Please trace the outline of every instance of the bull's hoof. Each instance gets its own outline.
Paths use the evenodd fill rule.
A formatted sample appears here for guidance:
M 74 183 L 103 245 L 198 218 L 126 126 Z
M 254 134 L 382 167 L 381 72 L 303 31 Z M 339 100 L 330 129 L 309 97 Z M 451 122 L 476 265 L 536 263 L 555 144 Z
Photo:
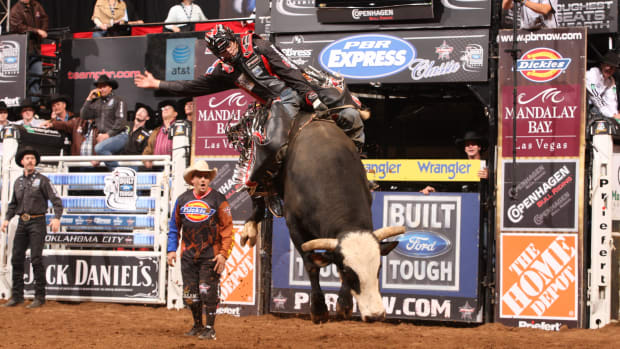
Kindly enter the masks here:
M 347 306 L 343 305 L 339 302 L 338 301 L 336 308 L 336 313 L 337 311 L 336 318 L 339 320 L 347 320 L 351 319 L 352 315 L 352 306 Z
M 311 313 L 311 319 L 314 324 L 326 323 L 329 319 L 329 314 L 326 310 L 326 312 L 318 314 Z

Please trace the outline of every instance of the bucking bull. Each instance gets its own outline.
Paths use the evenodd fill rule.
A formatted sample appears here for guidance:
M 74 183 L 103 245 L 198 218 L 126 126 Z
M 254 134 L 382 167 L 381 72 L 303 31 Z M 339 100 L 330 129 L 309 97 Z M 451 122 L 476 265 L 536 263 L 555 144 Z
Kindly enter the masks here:
M 302 256 L 312 286 L 310 307 L 312 322 L 317 323 L 328 321 L 328 313 L 324 296 L 319 284 L 319 268 L 334 263 L 338 269 L 342 285 L 338 295 L 337 308 L 338 318 L 349 319 L 353 309 L 352 295 L 356 300 L 363 321 L 384 320 L 385 311 L 379 289 L 380 257 L 390 252 L 399 242 L 381 242 L 387 238 L 404 233 L 404 227 L 388 227 L 373 231 L 371 212 L 371 194 L 369 190 L 365 172 L 358 153 L 353 143 L 334 122 L 323 120 L 311 120 L 312 114 L 302 112 L 295 120 L 290 132 L 289 143 L 282 170 L 276 179 L 277 185 L 284 202 L 284 215 L 293 243 Z M 245 245 L 247 240 L 252 247 L 257 239 L 257 224 L 264 211 L 264 207 L 255 208 L 255 214 L 245 223 L 240 244 Z

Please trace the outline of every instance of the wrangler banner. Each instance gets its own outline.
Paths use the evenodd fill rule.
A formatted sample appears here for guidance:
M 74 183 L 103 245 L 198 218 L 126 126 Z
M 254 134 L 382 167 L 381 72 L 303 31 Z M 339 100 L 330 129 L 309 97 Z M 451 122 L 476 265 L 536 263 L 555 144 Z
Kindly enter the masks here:
M 577 326 L 578 310 L 579 271 L 578 254 L 578 234 L 515 234 L 503 233 L 500 239 L 500 269 L 501 273 L 499 290 L 500 296 L 499 312 L 502 319 L 510 319 L 515 326 L 522 327 L 532 327 L 558 331 L 561 326 L 565 324 L 573 327 Z
M 478 182 L 481 180 L 476 173 L 484 166 L 484 161 L 476 160 L 468 160 L 460 159 L 456 160 L 434 159 L 374 159 L 370 160 L 362 160 L 365 169 L 369 180 L 380 181 L 455 181 Z

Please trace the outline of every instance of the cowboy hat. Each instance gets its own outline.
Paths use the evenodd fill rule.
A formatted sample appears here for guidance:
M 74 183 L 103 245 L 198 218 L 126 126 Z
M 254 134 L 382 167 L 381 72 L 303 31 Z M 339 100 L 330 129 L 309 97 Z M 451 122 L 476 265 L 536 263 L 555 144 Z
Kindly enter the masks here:
M 30 146 L 26 146 L 24 147 L 18 151 L 15 157 L 15 162 L 16 162 L 18 166 L 23 167 L 21 163 L 22 160 L 25 155 L 30 154 L 34 155 L 36 160 L 35 165 L 38 165 L 40 161 L 40 155 L 37 150 L 33 148 Z
M 137 113 L 137 112 L 140 108 L 144 108 L 147 112 L 148 115 L 151 119 L 155 117 L 155 114 L 151 107 L 145 104 L 138 102 L 135 105 L 134 112 Z
M 158 110 L 160 110 L 164 107 L 169 106 L 171 106 L 178 114 L 179 110 L 178 102 L 174 100 L 168 99 L 166 100 L 164 100 L 158 103 Z
M 8 108 L 5 102 L 4 101 L 0 101 L 0 111 L 8 111 Z
M 112 79 L 110 79 L 107 75 L 103 74 L 99 76 L 99 78 L 93 83 L 95 87 L 96 86 L 100 84 L 105 84 L 109 85 L 113 89 L 117 89 L 118 87 L 118 83 L 116 80 Z
M 20 111 L 27 108 L 36 109 L 36 105 L 34 104 L 30 98 L 24 98 L 21 103 L 19 107 L 20 109 Z
M 612 66 L 617 68 L 620 67 L 620 59 L 618 56 L 618 54 L 612 51 L 608 51 L 604 56 L 602 56 L 599 62 L 605 64 Z
M 467 132 L 466 132 L 463 138 L 460 138 L 455 141 L 455 144 L 459 147 L 463 147 L 466 141 L 473 141 L 477 142 L 480 146 L 481 148 L 485 148 L 487 145 L 487 140 L 479 135 L 477 132 L 473 131 L 469 131 Z
M 211 180 L 215 178 L 217 174 L 217 168 L 210 168 L 206 161 L 202 160 L 196 162 L 191 166 L 185 170 L 183 177 L 187 184 L 193 185 L 192 180 L 193 177 L 196 172 L 208 172 L 212 173 Z
M 51 105 L 59 101 L 63 101 L 68 107 L 71 103 L 71 100 L 69 96 L 62 94 L 56 94 L 52 96 L 49 103 Z

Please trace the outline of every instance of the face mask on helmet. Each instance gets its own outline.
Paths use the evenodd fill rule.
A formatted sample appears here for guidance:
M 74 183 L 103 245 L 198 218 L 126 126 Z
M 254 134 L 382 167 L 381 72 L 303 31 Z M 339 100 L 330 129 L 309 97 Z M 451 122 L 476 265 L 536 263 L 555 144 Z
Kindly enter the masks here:
M 233 58 L 225 54 L 227 49 L 231 44 L 231 42 L 237 42 L 234 33 L 227 27 L 221 26 L 223 25 L 218 25 L 211 31 L 206 34 L 205 38 L 207 46 L 211 52 L 223 60 L 228 62 L 232 62 L 239 58 L 241 52 L 238 52 Z

